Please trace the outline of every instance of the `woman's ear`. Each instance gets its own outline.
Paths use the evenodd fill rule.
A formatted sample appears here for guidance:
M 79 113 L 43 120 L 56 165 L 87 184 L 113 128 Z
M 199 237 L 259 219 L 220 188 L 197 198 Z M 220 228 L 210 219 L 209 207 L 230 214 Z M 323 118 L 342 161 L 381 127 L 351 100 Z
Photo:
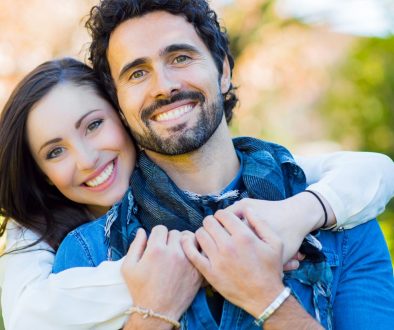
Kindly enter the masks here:
M 231 71 L 229 62 L 227 56 L 225 56 L 223 63 L 223 67 L 222 74 L 220 82 L 220 86 L 222 94 L 224 94 L 228 92 L 230 88 L 231 82 Z

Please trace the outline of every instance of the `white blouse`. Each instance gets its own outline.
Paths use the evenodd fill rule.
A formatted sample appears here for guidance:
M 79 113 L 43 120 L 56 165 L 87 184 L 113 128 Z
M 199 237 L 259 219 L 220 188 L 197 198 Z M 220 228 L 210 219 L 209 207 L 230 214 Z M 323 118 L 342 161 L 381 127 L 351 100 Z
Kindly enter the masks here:
M 54 260 L 54 253 L 47 244 L 41 243 L 21 253 L 6 255 L 0 258 L 0 284 L 2 288 L 2 310 L 6 329 L 13 330 L 38 329 L 42 330 L 65 329 L 121 329 L 126 319 L 125 311 L 130 307 L 132 302 L 120 272 L 121 260 L 114 262 L 104 262 L 95 268 L 73 268 L 57 274 L 51 274 L 52 265 Z M 381 213 L 394 194 L 394 162 L 385 155 L 373 153 L 338 152 L 314 157 L 295 157 L 305 172 L 310 189 L 320 193 L 330 204 L 337 218 L 337 228 L 348 229 L 365 222 Z M 29 230 L 23 229 L 15 223 L 10 222 L 7 228 L 7 251 L 36 241 L 37 236 Z

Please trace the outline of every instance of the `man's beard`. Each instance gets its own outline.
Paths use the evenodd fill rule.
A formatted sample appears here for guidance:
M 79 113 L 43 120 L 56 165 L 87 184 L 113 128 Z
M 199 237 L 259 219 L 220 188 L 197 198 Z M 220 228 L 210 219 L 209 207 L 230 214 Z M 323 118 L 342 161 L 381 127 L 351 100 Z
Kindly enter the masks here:
M 146 127 L 145 134 L 138 133 L 131 127 L 131 132 L 136 141 L 142 148 L 165 155 L 179 155 L 188 153 L 197 150 L 209 140 L 220 124 L 222 120 L 224 112 L 224 106 L 223 97 L 220 93 L 212 104 L 206 104 L 203 94 L 196 92 L 179 92 L 169 99 L 159 100 L 152 105 L 142 110 L 141 118 Z M 166 138 L 159 136 L 152 128 L 149 121 L 154 111 L 161 107 L 181 100 L 187 100 L 196 101 L 201 108 L 196 124 L 192 128 L 185 129 L 186 124 L 181 124 L 172 128 L 173 136 Z

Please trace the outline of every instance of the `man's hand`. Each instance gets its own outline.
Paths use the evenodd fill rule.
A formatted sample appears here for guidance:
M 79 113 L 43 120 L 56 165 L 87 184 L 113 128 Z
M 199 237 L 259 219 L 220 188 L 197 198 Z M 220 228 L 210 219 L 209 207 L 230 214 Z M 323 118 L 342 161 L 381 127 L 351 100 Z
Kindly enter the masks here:
M 254 215 L 254 220 L 266 222 L 269 226 L 280 238 L 284 245 L 283 259 L 283 263 L 287 262 L 294 256 L 296 256 L 300 246 L 305 236 L 314 230 L 320 228 L 324 221 L 324 212 L 318 200 L 310 193 L 304 192 L 287 199 L 279 201 L 269 201 L 245 198 L 226 208 L 227 211 L 231 212 L 239 218 L 245 218 L 245 213 L 248 208 Z M 329 205 L 325 203 L 328 214 L 328 225 L 335 223 L 335 217 Z M 326 201 L 320 196 L 323 202 Z M 290 269 L 294 267 L 287 267 Z
M 252 315 L 256 317 L 272 302 L 283 289 L 282 278 L 282 243 L 266 223 L 245 212 L 250 228 L 231 212 L 221 210 L 216 212 L 214 216 L 206 217 L 203 223 L 203 227 L 197 230 L 195 238 L 203 251 L 199 251 L 192 237 L 183 237 L 182 244 L 186 255 L 193 264 L 216 290 L 229 301 L 242 308 Z
M 122 272 L 132 298 L 134 305 L 151 309 L 172 319 L 178 320 L 191 303 L 202 284 L 202 277 L 185 256 L 181 244 L 181 238 L 184 234 L 174 230 L 169 232 L 165 226 L 155 226 L 152 231 L 148 241 L 144 230 L 140 229 L 129 249 L 122 266 Z M 131 329 L 171 329 L 172 326 L 161 320 L 152 318 L 144 319 L 139 315 L 133 314 L 126 328 Z

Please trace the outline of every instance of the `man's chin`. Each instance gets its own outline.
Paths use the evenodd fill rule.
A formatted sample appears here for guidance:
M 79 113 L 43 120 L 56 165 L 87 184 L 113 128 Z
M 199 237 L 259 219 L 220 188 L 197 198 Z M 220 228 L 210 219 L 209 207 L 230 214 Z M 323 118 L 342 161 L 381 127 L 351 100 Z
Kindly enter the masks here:
M 195 152 L 196 151 L 202 147 L 205 143 L 196 143 L 196 141 L 191 141 L 188 143 L 165 143 L 164 142 L 162 146 L 147 147 L 143 147 L 146 151 L 151 152 L 152 152 L 166 156 L 176 156 L 183 155 Z

